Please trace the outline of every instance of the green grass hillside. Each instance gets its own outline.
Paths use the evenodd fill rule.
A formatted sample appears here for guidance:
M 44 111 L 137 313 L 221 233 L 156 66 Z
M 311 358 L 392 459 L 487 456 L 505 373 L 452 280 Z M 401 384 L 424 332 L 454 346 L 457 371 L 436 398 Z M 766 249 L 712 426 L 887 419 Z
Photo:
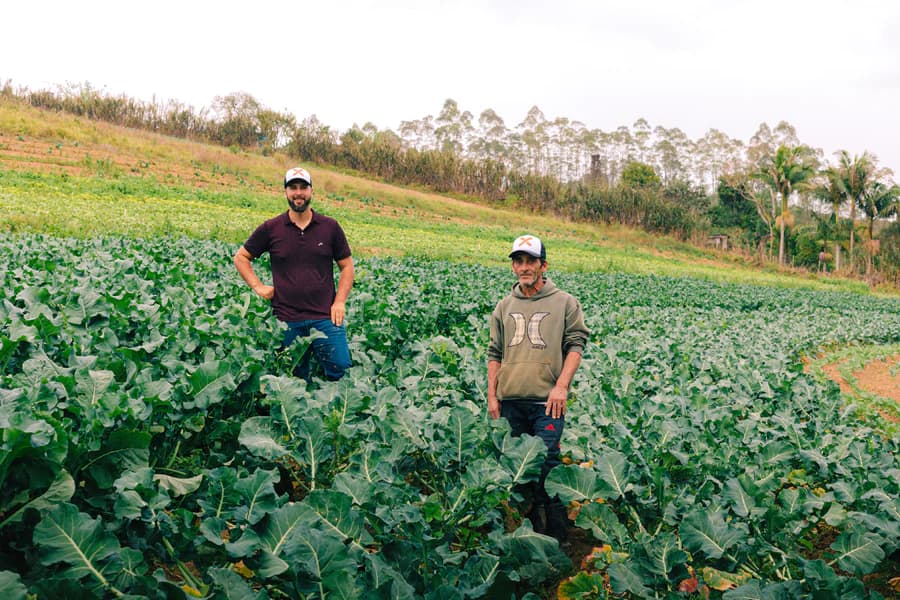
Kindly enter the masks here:
M 201 144 L 35 109 L 14 101 L 0 99 L 0 229 L 79 237 L 115 234 L 143 237 L 169 234 L 241 243 L 259 222 L 285 209 L 280 174 L 299 161 L 282 155 L 266 157 L 244 151 Z M 867 292 L 864 282 L 761 268 L 742 256 L 699 248 L 694 245 L 621 227 L 569 222 L 548 216 L 392 186 L 318 165 L 309 165 L 315 184 L 314 208 L 341 220 L 357 256 L 413 256 L 496 265 L 503 264 L 511 238 L 528 231 L 544 238 L 549 248 L 551 271 L 619 272 L 696 277 L 726 282 Z

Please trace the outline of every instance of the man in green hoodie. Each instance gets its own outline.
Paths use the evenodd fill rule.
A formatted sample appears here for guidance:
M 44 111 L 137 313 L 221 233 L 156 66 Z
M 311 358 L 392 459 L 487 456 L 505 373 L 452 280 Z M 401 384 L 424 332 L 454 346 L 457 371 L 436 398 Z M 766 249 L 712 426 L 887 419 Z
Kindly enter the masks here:
M 567 520 L 565 508 L 557 497 L 551 499 L 544 488 L 544 481 L 548 472 L 560 463 L 560 441 L 563 430 L 569 387 L 580 363 L 589 335 L 580 303 L 571 295 L 557 288 L 545 275 L 548 266 L 546 248 L 540 239 L 532 235 L 522 235 L 513 242 L 511 254 L 512 269 L 518 280 L 510 294 L 499 302 L 491 316 L 488 355 L 488 411 L 491 418 L 504 417 L 509 421 L 513 435 L 529 434 L 542 438 L 548 450 L 540 479 L 533 491 L 534 501 L 528 515 L 536 532 L 551 534 L 561 542 L 565 540 Z

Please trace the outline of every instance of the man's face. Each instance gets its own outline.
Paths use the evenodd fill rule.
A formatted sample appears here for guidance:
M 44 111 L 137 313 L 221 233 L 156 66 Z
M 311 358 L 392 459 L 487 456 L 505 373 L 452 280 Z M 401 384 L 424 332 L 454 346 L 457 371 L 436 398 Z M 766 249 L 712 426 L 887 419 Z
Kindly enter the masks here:
M 520 284 L 524 287 L 534 287 L 542 278 L 547 268 L 547 262 L 542 262 L 540 258 L 534 257 L 522 252 L 517 252 L 512 257 L 512 270 L 517 277 Z
M 312 194 L 312 186 L 303 181 L 296 180 L 289 183 L 285 188 L 285 194 L 291 210 L 300 213 L 304 212 L 309 206 Z

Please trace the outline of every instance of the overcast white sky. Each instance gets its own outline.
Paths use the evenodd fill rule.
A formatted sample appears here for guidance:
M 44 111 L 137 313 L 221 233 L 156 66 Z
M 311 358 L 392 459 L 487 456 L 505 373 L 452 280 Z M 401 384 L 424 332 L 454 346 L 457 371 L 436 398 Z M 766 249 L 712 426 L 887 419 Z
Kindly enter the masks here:
M 214 97 L 243 90 L 270 108 L 305 118 L 312 114 L 339 131 L 367 122 L 397 131 L 400 122 L 437 114 L 448 97 L 476 116 L 492 107 L 512 129 L 535 104 L 550 119 L 565 117 L 608 132 L 643 117 L 653 126 L 678 127 L 694 140 L 713 127 L 746 143 L 763 121 L 773 127 L 783 119 L 795 126 L 802 141 L 824 150 L 827 157 L 840 148 L 857 155 L 868 149 L 900 177 L 900 3 L 892 0 L 494 0 L 357 0 L 220 2 L 157 0 L 152 2 L 48 0 L 5 4 L 0 29 L 0 80 L 35 89 L 86 81 L 102 91 L 148 100 L 176 99 L 198 108 L 210 106 Z

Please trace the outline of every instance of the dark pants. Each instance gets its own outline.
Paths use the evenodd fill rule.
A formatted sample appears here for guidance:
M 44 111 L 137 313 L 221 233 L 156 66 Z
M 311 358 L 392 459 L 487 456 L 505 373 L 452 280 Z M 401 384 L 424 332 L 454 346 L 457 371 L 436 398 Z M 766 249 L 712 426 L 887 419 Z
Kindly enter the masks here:
M 501 405 L 501 415 L 510 423 L 512 435 L 517 437 L 525 433 L 539 437 L 547 446 L 547 455 L 542 467 L 540 479 L 537 483 L 530 486 L 532 505 L 526 516 L 531 520 L 535 531 L 551 535 L 561 542 L 565 540 L 566 534 L 567 518 L 565 509 L 557 495 L 552 498 L 547 494 L 544 484 L 546 477 L 550 470 L 560 464 L 560 442 L 564 427 L 564 417 L 554 419 L 546 414 L 546 405 L 512 401 L 503 401 Z
M 287 349 L 296 338 L 309 336 L 312 328 L 322 333 L 327 337 L 313 340 L 294 369 L 293 374 L 308 381 L 311 377 L 311 359 L 314 355 L 326 378 L 330 380 L 339 380 L 351 365 L 348 343 L 344 326 L 335 326 L 330 319 L 287 322 L 288 327 L 284 334 L 282 350 Z

